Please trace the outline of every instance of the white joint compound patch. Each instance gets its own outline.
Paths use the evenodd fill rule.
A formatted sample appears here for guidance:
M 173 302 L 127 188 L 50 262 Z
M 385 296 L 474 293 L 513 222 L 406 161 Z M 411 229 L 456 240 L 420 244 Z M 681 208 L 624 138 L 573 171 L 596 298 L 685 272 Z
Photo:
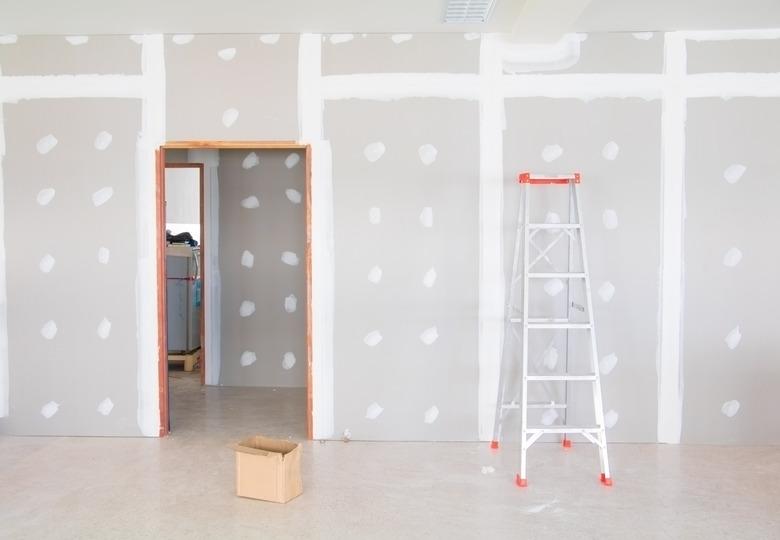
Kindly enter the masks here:
M 18 39 L 18 36 L 13 34 L 2 34 L 4 35 L 0 35 L 0 45 L 8 45 L 17 43 Z
M 436 283 L 437 275 L 435 270 L 432 266 L 425 274 L 423 278 L 423 285 L 428 288 L 432 288 Z
M 380 416 L 384 410 L 378 403 L 374 402 L 367 407 L 365 418 L 371 420 L 373 420 Z
M 354 39 L 354 34 L 332 34 L 329 39 L 331 44 L 340 44 L 348 42 Z
M 729 349 L 733 350 L 740 344 L 742 337 L 740 326 L 736 326 L 725 336 L 724 340 Z
M 558 418 L 559 416 L 555 408 L 548 408 L 542 413 L 540 421 L 543 425 L 548 426 L 552 425 Z
M 240 317 L 249 317 L 255 312 L 256 308 L 255 303 L 251 301 L 245 300 L 241 303 L 239 310 Z
M 543 364 L 548 370 L 552 371 L 556 368 L 558 361 L 559 357 L 559 353 L 556 347 L 551 343 L 544 352 L 543 357 Z
M 40 413 L 44 418 L 48 419 L 55 415 L 58 411 L 60 405 L 52 400 L 44 405 L 41 409 Z
M 612 372 L 618 362 L 618 358 L 614 352 L 603 357 L 599 362 L 599 370 L 600 374 L 607 375 Z
M 100 247 L 97 254 L 98 262 L 105 265 L 109 263 L 110 259 L 110 250 L 105 247 Z
M 294 189 L 290 188 L 285 190 L 285 194 L 287 198 L 291 203 L 296 204 L 300 204 L 302 200 L 302 196 L 300 192 Z
M 240 365 L 243 367 L 247 367 L 253 364 L 257 361 L 257 357 L 255 352 L 246 350 L 242 353 L 240 357 Z
M 130 34 L 129 39 L 133 42 L 140 45 L 144 43 L 144 37 L 146 36 L 138 34 L 140 35 L 131 35 Z
M 736 400 L 731 400 L 723 403 L 721 410 L 722 414 L 730 418 L 736 415 L 740 408 L 740 402 Z
M 52 201 L 55 196 L 56 192 L 54 188 L 46 188 L 39 191 L 36 197 L 36 202 L 41 206 L 46 206 Z
M 611 282 L 607 281 L 600 286 L 598 290 L 598 294 L 602 301 L 606 303 L 610 302 L 615 294 L 616 290 L 614 286 Z
M 259 37 L 260 42 L 267 45 L 274 45 L 278 42 L 280 38 L 280 34 L 264 34 Z
M 96 150 L 102 151 L 107 149 L 110 145 L 113 139 L 112 134 L 106 131 L 100 131 L 96 136 L 94 142 L 94 146 Z
M 39 268 L 41 272 L 45 273 L 49 273 L 53 268 L 56 262 L 55 258 L 49 254 L 45 254 L 41 259 L 39 263 Z
M 391 36 L 391 40 L 396 44 L 400 44 L 409 41 L 413 38 L 413 34 L 395 34 Z
M 350 429 L 346 427 L 342 433 L 342 440 L 345 442 L 349 442 L 352 438 L 352 434 Z
M 236 48 L 225 48 L 217 51 L 217 56 L 224 61 L 232 61 L 235 57 L 237 52 Z
M 645 41 L 649 40 L 653 38 L 654 34 L 653 32 L 635 32 L 637 33 L 632 33 L 632 35 L 635 39 Z
M 297 309 L 297 298 L 293 293 L 285 297 L 284 304 L 284 310 L 288 313 L 294 313 Z
M 561 157 L 563 153 L 563 148 L 556 144 L 554 145 L 548 145 L 544 147 L 541 155 L 543 160 L 548 163 L 552 162 Z
M 747 167 L 741 164 L 732 164 L 724 170 L 723 175 L 723 179 L 730 184 L 734 184 L 738 182 L 742 177 L 746 171 Z
M 52 134 L 48 134 L 37 141 L 36 146 L 37 152 L 42 155 L 49 153 L 53 148 L 57 145 L 58 141 Z
M 464 35 L 463 36 L 465 40 L 470 41 L 476 40 L 480 38 L 480 34 L 478 33 L 464 33 Z
M 481 469 L 481 473 L 484 475 L 492 474 L 495 472 L 495 468 L 492 466 L 482 466 Z
M 255 152 L 251 152 L 246 156 L 242 162 L 242 169 L 248 170 L 256 166 L 261 162 L 258 156 Z
M 80 35 L 82 36 L 66 36 L 65 39 L 68 43 L 74 46 L 85 45 L 89 40 L 89 36 Z
M 97 410 L 100 414 L 104 416 L 108 416 L 114 408 L 114 404 L 110 398 L 106 398 L 98 404 Z
M 296 359 L 295 355 L 291 352 L 286 352 L 283 356 L 282 362 L 282 366 L 284 370 L 289 370 L 293 368 L 296 363 Z
M 422 226 L 426 228 L 430 228 L 433 227 L 433 211 L 432 207 L 424 207 L 419 216 L 419 219 Z
M 557 295 L 563 290 L 564 286 L 563 282 L 557 278 L 553 278 L 545 282 L 544 289 L 547 294 L 552 297 Z
M 613 230 L 617 228 L 619 224 L 618 219 L 617 212 L 613 209 L 606 209 L 602 214 L 602 222 L 606 230 Z
M 606 428 L 609 429 L 615 426 L 619 419 L 619 416 L 617 412 L 613 410 L 609 410 L 608 412 L 604 414 L 604 420 Z
M 91 198 L 94 206 L 99 207 L 103 205 L 111 199 L 114 193 L 113 188 L 111 187 L 105 187 L 98 190 L 93 193 Z
M 421 333 L 419 337 L 422 342 L 426 345 L 431 345 L 437 341 L 439 337 L 438 331 L 436 325 L 425 330 Z
M 418 152 L 419 157 L 422 163 L 427 166 L 431 164 L 436 161 L 437 157 L 438 151 L 434 145 L 430 144 L 425 144 L 419 147 Z
M 260 203 L 258 197 L 253 195 L 245 198 L 240 203 L 243 208 L 248 209 L 255 209 L 259 207 Z
M 614 161 L 617 157 L 619 153 L 619 146 L 614 141 L 610 141 L 604 146 L 602 150 L 602 154 L 603 158 L 609 161 Z
M 48 320 L 42 327 L 40 331 L 41 336 L 45 339 L 50 340 L 54 339 L 58 331 L 57 324 L 52 320 Z
M 106 340 L 110 335 L 112 324 L 108 319 L 104 317 L 100 322 L 97 327 L 97 334 L 100 339 Z
M 297 165 L 300 161 L 300 157 L 299 154 L 295 153 L 290 153 L 286 158 L 284 163 L 285 163 L 286 168 L 291 169 Z
M 723 258 L 723 265 L 730 267 L 734 267 L 738 265 L 742 259 L 743 255 L 741 251 L 735 247 L 731 247 L 725 254 Z
M 294 252 L 288 251 L 284 251 L 281 255 L 281 261 L 285 264 L 292 266 L 298 266 L 299 262 L 298 256 Z
M 177 45 L 184 45 L 192 42 L 195 36 L 192 34 L 178 34 L 172 36 L 172 42 Z
M 369 223 L 373 225 L 377 225 L 381 223 L 381 209 L 377 207 L 371 207 L 369 210 Z
M 381 334 L 378 330 L 375 330 L 370 332 L 364 337 L 363 341 L 366 345 L 370 347 L 374 347 L 380 343 L 383 338 Z
M 439 415 L 439 409 L 434 405 L 425 411 L 424 416 L 424 423 L 431 424 L 435 422 Z
M 247 268 L 252 268 L 254 264 L 254 256 L 249 250 L 243 250 L 241 257 L 241 265 Z
M 367 278 L 369 282 L 376 284 L 380 282 L 382 278 L 382 269 L 378 266 L 374 266 L 369 270 Z
M 222 124 L 226 127 L 230 127 L 234 125 L 237 120 L 239 116 L 239 111 L 234 108 L 228 108 L 223 112 L 221 120 L 222 120 Z
M 385 145 L 381 142 L 378 141 L 367 144 L 364 148 L 364 155 L 366 159 L 370 162 L 375 162 L 381 158 L 384 154 L 386 150 Z

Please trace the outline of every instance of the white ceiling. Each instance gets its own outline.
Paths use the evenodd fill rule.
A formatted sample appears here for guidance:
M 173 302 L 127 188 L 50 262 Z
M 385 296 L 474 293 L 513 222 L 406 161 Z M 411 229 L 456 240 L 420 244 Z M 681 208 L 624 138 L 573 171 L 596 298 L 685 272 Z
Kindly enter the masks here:
M 766 28 L 780 27 L 780 0 L 498 0 L 490 21 L 483 25 L 448 25 L 442 22 L 446 0 L 0 0 L 0 33 L 25 34 L 125 34 L 152 33 L 288 33 L 311 32 L 323 33 L 424 32 L 514 32 L 521 37 L 553 37 L 567 31 L 617 31 Z

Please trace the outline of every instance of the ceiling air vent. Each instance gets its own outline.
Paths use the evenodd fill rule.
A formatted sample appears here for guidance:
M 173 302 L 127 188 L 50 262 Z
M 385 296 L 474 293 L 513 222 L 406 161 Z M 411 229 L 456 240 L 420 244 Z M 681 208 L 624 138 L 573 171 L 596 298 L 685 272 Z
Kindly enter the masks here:
M 449 0 L 446 7 L 445 20 L 446 23 L 485 23 L 489 18 L 496 0 Z

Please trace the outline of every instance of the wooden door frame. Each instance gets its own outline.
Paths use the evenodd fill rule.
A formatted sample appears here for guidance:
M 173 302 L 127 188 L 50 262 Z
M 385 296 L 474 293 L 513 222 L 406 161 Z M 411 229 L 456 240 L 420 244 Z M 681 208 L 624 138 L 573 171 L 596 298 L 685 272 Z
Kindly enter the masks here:
M 157 275 L 158 293 L 157 297 L 158 317 L 158 345 L 159 401 L 160 419 L 159 436 L 166 436 L 170 431 L 170 412 L 168 408 L 169 393 L 167 351 L 167 310 L 165 290 L 166 283 L 165 272 L 166 253 L 165 218 L 165 167 L 165 150 L 215 149 L 260 150 L 303 150 L 305 154 L 305 235 L 306 321 L 306 381 L 307 393 L 306 416 L 307 438 L 312 439 L 313 433 L 312 411 L 313 407 L 312 342 L 312 276 L 311 243 L 312 238 L 311 207 L 311 147 L 307 144 L 301 144 L 291 140 L 258 141 L 186 140 L 184 141 L 168 141 L 156 151 L 157 166 L 156 173 L 157 221 Z M 204 329 L 205 307 L 205 270 L 202 274 L 202 299 L 203 305 L 201 321 L 202 345 L 201 370 L 201 382 L 204 383 L 205 363 L 205 336 Z M 184 166 L 201 167 L 201 194 L 200 201 L 201 223 L 201 240 L 204 240 L 204 175 L 203 164 L 180 164 Z M 201 249 L 201 261 L 205 261 L 205 248 Z

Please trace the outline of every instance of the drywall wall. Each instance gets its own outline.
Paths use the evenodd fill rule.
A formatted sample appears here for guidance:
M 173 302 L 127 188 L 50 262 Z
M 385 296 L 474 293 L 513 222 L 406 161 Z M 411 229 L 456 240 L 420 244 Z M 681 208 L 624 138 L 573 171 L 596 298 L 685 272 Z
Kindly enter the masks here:
M 306 387 L 306 280 L 305 257 L 306 233 L 305 204 L 305 154 L 301 151 L 267 150 L 221 150 L 219 166 L 219 266 L 221 277 L 221 346 L 219 384 L 227 386 Z
M 0 97 L 3 101 L 4 258 L 7 322 L 2 328 L 3 297 L 0 293 L 0 401 L 13 405 L 0 426 L 6 432 L 90 434 L 96 432 L 83 391 L 119 384 L 100 433 L 113 435 L 156 434 L 156 405 L 153 148 L 165 139 L 295 139 L 312 144 L 314 331 L 314 433 L 319 437 L 381 439 L 489 439 L 497 375 L 515 173 L 525 169 L 581 169 L 584 177 L 582 193 L 595 289 L 609 281 L 615 288 L 609 301 L 596 297 L 600 355 L 618 358 L 603 382 L 607 410 L 615 410 L 609 440 L 725 442 L 778 441 L 771 429 L 758 438 L 750 433 L 770 419 L 763 382 L 777 375 L 749 344 L 755 335 L 763 359 L 777 357 L 780 343 L 757 319 L 762 272 L 749 256 L 755 238 L 772 230 L 736 222 L 743 235 L 732 240 L 744 255 L 737 267 L 745 293 L 721 310 L 737 312 L 743 341 L 725 354 L 742 358 L 720 366 L 737 387 L 708 384 L 708 351 L 724 340 L 720 326 L 702 329 L 702 319 L 721 306 L 692 284 L 693 266 L 711 263 L 704 250 L 715 211 L 705 187 L 727 167 L 712 157 L 745 147 L 729 161 L 748 167 L 741 181 L 728 187 L 747 188 L 734 215 L 747 215 L 766 196 L 748 178 L 774 146 L 770 121 L 780 89 L 780 70 L 773 61 L 780 31 L 572 35 L 550 46 L 517 45 L 489 35 L 320 35 L 91 37 L 85 41 L 5 35 L 0 38 Z M 30 323 L 31 314 L 89 294 L 94 280 L 78 277 L 40 297 L 40 307 L 13 296 L 27 263 L 17 250 L 38 240 L 31 215 L 14 211 L 21 168 L 11 152 L 54 131 L 48 114 L 38 112 L 20 122 L 13 111 L 80 104 L 87 108 L 74 116 L 87 125 L 101 115 L 91 110 L 109 96 L 111 105 L 135 111 L 115 128 L 93 127 L 98 131 L 140 133 L 140 145 L 117 146 L 134 175 L 109 177 L 135 194 L 114 217 L 129 229 L 128 254 L 136 253 L 138 264 L 117 277 L 116 321 L 132 320 L 140 338 L 122 349 L 131 378 L 90 371 L 70 381 L 53 376 L 39 397 L 21 350 L 41 348 L 40 324 Z M 104 357 L 79 339 L 56 354 L 74 365 L 96 363 Z M 59 177 L 78 173 L 95 146 L 76 147 L 59 166 Z M 68 223 L 81 245 L 98 234 L 87 221 Z M 733 142 L 706 124 L 716 117 L 744 136 Z M 699 275 L 701 283 L 723 288 L 731 275 Z M 98 325 L 86 311 L 68 321 L 85 328 Z M 425 259 L 436 269 L 436 281 L 422 273 L 415 267 Z M 55 415 L 40 414 L 50 401 L 60 405 Z M 47 63 L 45 50 L 61 59 L 62 68 Z M 8 336 L 8 361 L 4 372 L 3 337 Z M 56 126 L 74 129 L 71 115 Z M 689 220 L 683 213 L 687 189 Z M 729 205 L 741 199 L 724 194 Z M 78 177 L 98 177 L 91 169 Z M 68 418 L 66 410 L 86 411 Z

